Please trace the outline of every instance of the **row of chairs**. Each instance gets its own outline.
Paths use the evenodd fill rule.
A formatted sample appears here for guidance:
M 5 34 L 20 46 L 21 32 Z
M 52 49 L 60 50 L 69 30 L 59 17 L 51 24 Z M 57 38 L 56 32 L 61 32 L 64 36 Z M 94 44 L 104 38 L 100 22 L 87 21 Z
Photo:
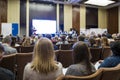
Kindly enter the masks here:
M 14 73 L 16 77 L 15 76 L 16 80 L 22 80 L 23 76 L 23 73 L 25 65 L 32 60 L 32 57 L 33 53 L 15 53 L 17 54 L 12 54 L 3 56 L 3 58 L 0 64 L 0 66 L 10 70 Z M 56 51 L 55 52 L 57 61 L 61 62 L 65 68 L 66 67 L 67 67 L 73 63 L 72 60 L 73 62 L 72 57 L 72 51 L 70 50 L 58 50 Z M 65 59 L 62 59 L 63 58 Z
M 109 56 L 113 55 L 112 54 L 111 48 L 109 47 L 105 47 L 103 48 L 90 48 L 90 50 L 92 58 L 91 60 L 93 64 L 94 63 L 97 62 L 99 60 L 103 60 Z
M 101 68 L 99 69 L 94 73 L 90 75 L 86 76 L 69 76 L 71 75 L 64 76 L 60 76 L 55 80 L 120 80 L 120 64 L 116 66 L 111 68 Z
M 16 48 L 17 52 L 20 53 L 26 53 L 33 52 L 34 46 L 25 47 L 21 46 L 18 46 L 13 48 Z
M 32 53 L 16 53 L 18 54 L 5 55 L 2 60 L 0 64 L 1 66 L 10 70 L 16 75 L 16 80 L 22 80 L 24 67 L 26 64 L 32 60 Z M 72 50 L 56 50 L 55 52 L 56 56 L 56 60 L 62 63 L 63 67 L 65 68 L 71 65 L 72 63 L 73 65 L 73 61 Z M 92 57 L 92 61 L 96 61 L 100 59 L 99 55 L 100 56 L 99 52 L 100 54 L 100 51 L 96 49 L 100 49 L 98 48 L 92 48 L 90 49 L 91 51 Z
M 14 73 L 15 77 L 15 80 L 22 80 L 24 68 L 25 65 L 32 60 L 32 53 L 16 53 L 18 54 L 5 55 L 2 60 L 0 64 L 0 66 L 10 70 Z

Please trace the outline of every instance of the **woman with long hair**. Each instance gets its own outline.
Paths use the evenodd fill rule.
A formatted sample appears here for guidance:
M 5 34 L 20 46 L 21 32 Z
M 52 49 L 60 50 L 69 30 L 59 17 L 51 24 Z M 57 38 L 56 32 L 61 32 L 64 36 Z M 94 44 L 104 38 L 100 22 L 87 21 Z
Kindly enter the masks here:
M 59 76 L 63 74 L 62 71 L 62 64 L 58 62 L 56 62 L 54 58 L 55 58 L 55 55 L 53 45 L 51 41 L 52 40 L 50 40 L 47 38 L 42 38 L 38 40 L 35 46 L 34 50 L 33 59 L 31 63 L 29 63 L 25 66 L 23 80 L 54 80 Z
M 94 71 L 95 73 L 95 68 L 91 62 L 90 63 L 90 59 L 91 57 L 90 52 L 87 45 L 83 42 L 81 41 L 77 42 L 73 45 L 73 56 L 74 64 L 68 67 L 66 74 L 67 75 L 82 76 L 84 76 L 92 74 Z
M 104 47 L 109 46 L 109 42 L 107 37 L 102 37 L 101 42 L 102 47 Z
M 22 46 L 27 47 L 31 46 L 31 42 L 30 37 L 26 37 L 23 43 L 22 42 Z

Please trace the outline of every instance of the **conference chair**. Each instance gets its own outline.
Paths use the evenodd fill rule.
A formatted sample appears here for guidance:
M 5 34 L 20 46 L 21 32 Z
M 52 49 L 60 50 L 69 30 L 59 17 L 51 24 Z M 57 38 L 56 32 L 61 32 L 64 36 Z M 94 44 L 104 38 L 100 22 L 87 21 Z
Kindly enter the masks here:
M 96 72 L 90 75 L 86 76 L 76 76 L 68 75 L 64 76 L 60 76 L 55 80 L 101 80 L 102 74 L 102 70 L 100 69 L 99 68 Z M 107 80 L 107 79 L 106 78 L 106 80 Z
M 16 55 L 16 71 L 17 69 L 16 74 L 16 80 L 22 80 L 23 78 L 23 74 L 24 68 L 27 63 L 32 61 L 32 53 L 19 53 L 17 54 Z
M 21 53 L 26 53 L 33 52 L 34 46 L 25 47 L 21 46 Z
M 90 48 L 90 52 L 92 57 L 91 62 L 94 63 L 98 61 L 99 60 L 100 60 L 102 49 L 103 48 Z
M 108 57 L 112 55 L 112 52 L 110 47 L 108 46 L 104 47 L 103 47 L 101 55 L 101 59 L 103 59 L 103 60 Z
M 72 44 L 68 43 L 70 44 L 60 44 L 60 50 L 68 50 L 72 49 Z
M 101 80 L 120 80 L 120 64 L 115 67 L 109 68 L 101 68 L 102 70 L 102 76 Z
M 59 50 L 59 53 L 57 55 L 57 61 L 61 62 L 64 68 L 65 68 L 71 65 L 72 63 L 73 65 L 73 63 L 72 50 Z
M 2 61 L 0 62 L 0 66 L 9 70 L 11 70 L 15 75 L 15 65 L 16 61 L 15 63 L 16 56 L 15 58 L 16 54 L 11 54 L 9 55 L 4 55 Z

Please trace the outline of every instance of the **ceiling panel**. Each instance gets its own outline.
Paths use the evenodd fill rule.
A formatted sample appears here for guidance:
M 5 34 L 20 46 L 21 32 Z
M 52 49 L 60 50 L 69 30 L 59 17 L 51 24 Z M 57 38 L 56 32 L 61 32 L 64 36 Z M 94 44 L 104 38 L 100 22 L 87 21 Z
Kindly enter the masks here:
M 91 6 L 95 6 L 93 5 L 87 5 L 83 3 L 88 0 L 31 0 L 29 1 L 42 2 L 49 2 L 63 4 L 67 4 L 78 5 L 82 5 Z M 116 2 L 110 5 L 106 6 L 104 7 L 107 7 L 113 5 L 119 5 L 120 1 L 120 0 L 111 0 Z M 100 7 L 102 6 L 97 6 Z

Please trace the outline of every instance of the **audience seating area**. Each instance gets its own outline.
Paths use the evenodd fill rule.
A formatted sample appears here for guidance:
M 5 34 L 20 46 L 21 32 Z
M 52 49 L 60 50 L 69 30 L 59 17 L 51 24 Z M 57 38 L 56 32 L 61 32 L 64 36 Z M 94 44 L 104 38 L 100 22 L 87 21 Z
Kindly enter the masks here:
M 33 52 L 34 46 L 27 47 L 20 46 L 16 47 L 13 48 L 17 48 L 15 49 L 19 52 L 17 53 L 26 53 Z
M 57 80 L 120 80 L 120 63 L 118 66 L 111 68 L 101 68 L 96 71 L 96 72 L 90 75 L 86 76 L 71 76 L 69 75 L 65 76 L 61 76 L 56 79 Z
M 23 73 L 25 65 L 32 60 L 32 54 L 34 53 L 15 53 L 17 54 L 6 55 L 4 56 L 0 64 L 1 66 L 10 70 L 15 74 L 16 78 L 16 80 L 22 80 L 23 76 Z M 72 50 L 56 50 L 55 53 L 56 57 L 55 59 L 60 62 L 61 62 L 64 68 L 68 67 L 69 65 L 73 64 Z M 90 49 L 92 57 L 91 61 L 92 60 L 94 62 L 99 61 L 97 60 L 101 59 L 101 55 L 103 56 L 104 54 L 108 54 L 106 53 L 103 54 L 102 52 L 106 52 L 102 50 L 106 50 L 104 49 L 99 48 L 101 49 L 91 48 Z M 89 80 L 98 80 L 96 79 L 86 79 Z M 81 80 L 87 80 L 83 78 L 84 79 L 80 79 Z M 69 79 L 64 79 L 65 80 L 69 80 Z M 107 75 L 106 73 L 103 75 Z M 75 80 L 74 79 L 70 79 L 71 80 Z M 107 79 L 105 80 L 109 80 L 111 79 Z M 76 80 L 80 80 L 78 79 L 76 79 Z M 101 79 L 104 80 L 106 79 Z
M 18 54 L 5 55 L 2 60 L 0 64 L 0 66 L 1 66 L 12 71 L 15 75 L 16 80 L 22 80 L 23 76 L 24 66 L 29 62 L 32 60 L 32 53 L 16 53 Z

